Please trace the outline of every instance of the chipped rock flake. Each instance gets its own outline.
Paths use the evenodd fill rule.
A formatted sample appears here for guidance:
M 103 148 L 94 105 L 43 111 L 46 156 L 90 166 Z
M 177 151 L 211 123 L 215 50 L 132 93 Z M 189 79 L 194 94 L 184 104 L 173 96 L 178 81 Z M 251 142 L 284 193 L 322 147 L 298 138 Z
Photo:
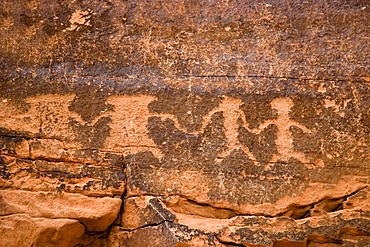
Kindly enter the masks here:
M 314 247 L 370 247 L 370 149 L 370 110 L 369 33 L 365 24 L 369 17 L 369 5 L 364 1 L 321 0 L 313 1 L 205 1 L 123 0 L 88 1 L 19 0 L 0 2 L 0 247 L 56 246 L 67 247 L 179 247 L 183 246 Z
M 71 31 L 75 30 L 79 30 L 81 25 L 90 26 L 91 26 L 90 21 L 91 16 L 93 13 L 93 11 L 89 9 L 87 10 L 76 10 L 71 16 L 69 21 L 70 23 L 70 27 L 69 27 L 65 30 Z

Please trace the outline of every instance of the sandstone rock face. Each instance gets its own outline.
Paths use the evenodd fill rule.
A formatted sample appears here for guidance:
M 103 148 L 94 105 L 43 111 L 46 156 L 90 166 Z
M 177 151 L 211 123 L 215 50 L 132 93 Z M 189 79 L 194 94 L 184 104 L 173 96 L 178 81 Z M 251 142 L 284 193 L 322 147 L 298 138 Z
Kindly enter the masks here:
M 368 1 L 193 1 L 141 1 L 98 0 L 90 1 L 0 1 L 0 246 L 133 246 L 237 246 L 260 247 L 370 246 L 370 45 L 370 6 Z
M 121 199 L 117 198 L 111 198 L 107 197 L 101 198 L 90 198 L 82 195 L 65 193 L 61 194 L 56 194 L 36 192 L 4 190 L 0 192 L 0 215 L 9 215 L 22 213 L 26 213 L 31 216 L 37 217 L 60 218 L 66 218 L 77 219 L 84 225 L 85 225 L 88 231 L 103 231 L 107 229 L 109 225 L 113 223 L 119 212 L 121 203 Z
M 0 244 L 1 247 L 20 246 L 74 246 L 79 243 L 80 240 L 85 232 L 85 227 L 76 220 L 66 219 L 52 219 L 35 217 L 31 217 L 26 214 L 14 214 L 6 216 L 0 216 L 0 231 L 2 238 Z

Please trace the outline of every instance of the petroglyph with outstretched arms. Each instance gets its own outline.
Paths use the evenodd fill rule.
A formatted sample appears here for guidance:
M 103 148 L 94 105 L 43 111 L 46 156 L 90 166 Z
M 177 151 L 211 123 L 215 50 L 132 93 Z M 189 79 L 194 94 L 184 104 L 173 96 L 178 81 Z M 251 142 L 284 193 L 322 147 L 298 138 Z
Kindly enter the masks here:
M 291 132 L 291 127 L 294 126 L 299 128 L 305 133 L 311 133 L 311 131 L 303 125 L 295 121 L 291 120 L 289 114 L 291 110 L 294 105 L 293 101 L 289 98 L 277 98 L 271 101 L 271 107 L 277 111 L 277 118 L 272 120 L 267 121 L 261 124 L 258 129 L 257 133 L 261 131 L 271 124 L 276 125 L 278 130 L 277 135 L 276 141 L 275 141 L 278 153 L 278 154 L 273 155 L 271 162 L 276 162 L 279 160 L 284 162 L 288 162 L 289 158 L 294 158 L 298 160 L 307 165 L 309 165 L 309 161 L 305 157 L 304 153 L 298 152 L 294 149 L 293 140 Z
M 35 246 L 58 247 L 208 247 L 244 246 L 255 247 L 370 247 L 370 0 L 316 0 L 312 1 L 274 0 L 71 0 L 0 0 L 0 247 L 24 247 Z
M 290 128 L 293 126 L 300 128 L 304 133 L 311 133 L 311 131 L 301 124 L 290 119 L 289 113 L 294 105 L 293 101 L 289 98 L 277 98 L 271 101 L 271 108 L 277 111 L 277 118 L 263 122 L 257 129 L 251 129 L 247 121 L 244 113 L 240 107 L 244 103 L 241 99 L 229 97 L 224 97 L 219 105 L 207 113 L 203 118 L 201 128 L 192 132 L 187 132 L 186 128 L 181 126 L 175 116 L 168 114 L 163 114 L 159 115 L 163 120 L 168 119 L 172 120 L 176 128 L 189 134 L 196 135 L 200 134 L 210 122 L 213 115 L 218 112 L 222 112 L 224 120 L 223 127 L 226 139 L 226 147 L 224 151 L 217 156 L 222 159 L 229 155 L 234 150 L 241 149 L 251 160 L 256 161 L 256 159 L 248 147 L 240 143 L 238 136 L 239 136 L 239 125 L 238 120 L 241 120 L 241 125 L 251 133 L 255 134 L 259 134 L 270 125 L 275 125 L 278 129 L 275 143 L 277 148 L 278 154 L 274 154 L 271 162 L 275 162 L 279 160 L 283 162 L 287 162 L 289 158 L 295 158 L 308 166 L 309 162 L 303 153 L 295 151 L 293 144 L 293 140 Z
M 254 135 L 258 135 L 270 125 L 276 126 L 277 132 L 275 143 L 277 151 L 269 162 L 287 162 L 290 158 L 294 158 L 309 166 L 310 162 L 302 152 L 296 151 L 291 130 L 292 125 L 297 127 L 306 134 L 312 133 L 307 127 L 291 119 L 289 114 L 294 104 L 290 98 L 276 98 L 271 101 L 271 108 L 276 111 L 278 117 L 263 122 L 256 128 L 251 128 L 241 107 L 244 103 L 240 98 L 223 97 L 219 104 L 203 116 L 202 124 L 196 131 L 189 131 L 181 125 L 175 115 L 163 113 L 156 113 L 150 112 L 148 107 L 151 102 L 158 100 L 155 96 L 145 95 L 117 95 L 108 97 L 107 103 L 113 105 L 113 109 L 104 111 L 89 122 L 84 121 L 76 112 L 71 112 L 68 108 L 74 97 L 73 95 L 51 97 L 47 95 L 30 98 L 26 100 L 30 105 L 29 110 L 35 116 L 31 119 L 21 119 L 17 121 L 28 121 L 30 124 L 24 126 L 40 126 L 41 133 L 61 137 L 61 131 L 68 133 L 78 131 L 76 125 L 91 127 L 90 133 L 100 134 L 93 129 L 100 126 L 96 125 L 103 120 L 109 125 L 110 131 L 104 142 L 105 149 L 121 152 L 125 155 L 146 151 L 150 151 L 158 158 L 162 158 L 164 154 L 160 147 L 154 142 L 148 134 L 148 118 L 153 117 L 158 117 L 163 120 L 171 120 L 176 128 L 184 133 L 195 136 L 200 135 L 211 122 L 211 118 L 217 113 L 222 113 L 223 119 L 223 130 L 225 137 L 225 147 L 217 156 L 217 162 L 221 161 L 234 150 L 242 150 L 250 160 L 257 162 L 254 154 L 250 151 L 250 147 L 240 142 L 239 137 L 239 127 L 241 126 Z M 16 119 L 17 111 L 3 108 L 2 116 L 10 121 Z M 58 125 L 53 132 L 48 131 L 55 120 Z M 2 127 L 9 128 L 11 123 L 3 120 Z M 57 113 L 62 112 L 70 117 L 65 119 Z M 9 113 L 13 114 L 12 119 L 5 115 Z M 40 131 L 37 127 L 32 132 Z M 93 135 L 88 138 L 93 141 Z M 52 110 L 54 115 L 49 115 Z
M 249 126 L 245 119 L 244 112 L 240 109 L 240 105 L 243 104 L 242 100 L 240 99 L 228 97 L 224 97 L 219 105 L 206 114 L 203 118 L 202 124 L 200 129 L 196 131 L 191 132 L 187 132 L 187 130 L 181 126 L 175 116 L 168 114 L 163 114 L 159 115 L 163 120 L 168 119 L 172 120 L 176 128 L 180 130 L 189 134 L 196 135 L 202 133 L 207 125 L 211 122 L 211 118 L 214 114 L 219 112 L 223 113 L 224 122 L 223 127 L 226 139 L 226 148 L 223 152 L 218 155 L 219 158 L 223 158 L 230 154 L 232 150 L 240 149 L 252 160 L 256 160 L 254 156 L 246 146 L 242 145 L 238 139 L 238 127 L 238 119 L 242 119 L 243 127 L 249 130 Z

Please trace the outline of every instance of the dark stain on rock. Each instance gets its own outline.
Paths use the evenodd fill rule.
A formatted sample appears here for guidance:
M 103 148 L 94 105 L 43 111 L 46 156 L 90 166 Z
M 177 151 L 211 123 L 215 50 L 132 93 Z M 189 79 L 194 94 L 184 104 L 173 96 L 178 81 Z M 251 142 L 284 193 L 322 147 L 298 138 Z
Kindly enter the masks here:
M 155 177 L 155 173 L 154 173 L 153 169 L 159 168 L 160 166 L 159 160 L 151 152 L 148 151 L 126 156 L 123 159 L 125 166 L 129 168 L 129 172 L 128 177 L 130 178 L 128 181 L 128 189 L 133 191 L 137 188 L 146 193 L 162 193 L 165 189 L 162 184 L 158 182 L 158 177 Z
M 359 246 L 358 243 L 362 240 L 367 238 L 362 238 L 359 236 L 368 236 L 369 232 L 368 225 L 369 221 L 364 214 L 355 219 L 352 218 L 342 217 L 342 214 L 338 214 L 327 219 L 327 223 L 323 225 L 318 225 L 315 221 L 311 223 L 309 219 L 302 224 L 298 224 L 295 220 L 285 217 L 277 217 L 273 219 L 262 217 L 256 217 L 244 218 L 243 221 L 244 226 L 233 231 L 227 236 L 237 243 L 249 244 L 252 245 L 257 244 L 265 246 L 305 246 L 305 240 L 309 243 L 335 244 L 346 246 L 346 240 L 345 235 L 355 237 L 359 242 L 352 246 Z M 279 231 L 271 230 L 265 230 L 277 227 L 279 227 Z M 281 224 L 285 226 L 284 228 L 280 228 Z
M 149 134 L 165 155 L 162 165 L 167 166 L 174 166 L 178 167 L 185 166 L 188 170 L 192 167 L 196 167 L 200 168 L 208 163 L 212 163 L 216 158 L 218 153 L 225 149 L 224 145 L 223 118 L 221 113 L 215 113 L 212 117 L 210 123 L 205 128 L 203 132 L 197 135 L 185 133 L 179 130 L 174 126 L 173 121 L 168 119 L 163 121 L 158 117 L 150 117 L 148 120 L 148 124 Z
M 358 217 L 354 219 L 350 217 L 350 219 L 342 217 L 342 214 L 338 214 L 335 225 L 332 224 L 328 225 L 324 225 L 315 227 L 310 225 L 308 220 L 304 225 L 306 234 L 311 235 L 319 235 L 328 238 L 332 240 L 332 242 L 341 241 L 341 235 L 347 234 L 351 235 L 351 230 L 355 230 L 360 237 L 362 233 L 364 236 L 368 236 L 370 233 L 369 226 L 368 228 L 370 222 L 368 218 L 364 215 Z
M 275 142 L 277 135 L 278 128 L 274 125 L 270 125 L 263 130 L 260 134 L 255 134 L 251 133 L 247 130 L 241 125 L 239 125 L 239 136 L 238 138 L 242 145 L 248 148 L 252 154 L 253 154 L 257 161 L 264 163 L 270 161 L 273 155 L 277 153 L 277 150 Z
M 276 118 L 277 115 L 275 111 L 271 108 L 270 104 L 273 98 L 273 95 L 242 95 L 245 94 L 241 92 L 241 99 L 243 100 L 243 104 L 240 107 L 244 113 L 246 118 L 246 121 L 251 129 L 259 128 L 259 125 L 268 120 Z
M 48 36 L 52 36 L 58 34 L 59 31 L 61 31 L 63 26 L 60 24 L 62 24 L 59 20 L 59 16 L 57 19 L 54 15 L 53 17 L 48 17 L 48 18 L 44 20 L 44 24 L 42 28 L 43 32 L 45 32 Z
M 110 134 L 110 129 L 109 123 L 111 123 L 110 117 L 101 117 L 93 126 L 87 123 L 83 124 L 71 118 L 69 122 L 69 126 L 74 132 L 76 136 L 76 141 L 80 142 L 84 147 L 89 148 L 93 148 L 97 149 L 98 148 L 103 147 L 106 139 Z
M 166 221 L 174 221 L 176 218 L 176 216 L 163 206 L 163 205 L 158 198 L 153 198 L 149 200 L 149 204 L 152 210 L 156 217 L 160 219 L 161 221 L 165 220 Z M 153 215 L 152 217 L 154 217 Z
M 25 13 L 22 13 L 19 17 L 20 22 L 27 27 L 31 27 L 36 21 L 35 18 L 36 20 L 35 16 L 31 16 L 30 14 L 32 13 L 28 13 L 24 12 Z
M 289 239 L 289 241 L 296 242 L 304 241 L 307 237 L 307 233 L 300 231 L 291 231 L 273 232 L 271 233 L 266 231 L 261 228 L 256 230 L 246 227 L 242 227 L 234 231 L 229 236 L 237 242 L 241 243 L 260 244 L 265 246 L 269 246 L 275 242 L 276 240 Z M 263 222 L 259 222 L 260 225 L 265 225 Z M 261 236 L 265 236 L 262 239 Z
M 7 165 L 6 165 L 4 160 L 0 155 L 0 178 L 3 179 L 7 179 L 5 180 L 9 179 L 11 174 L 8 172 L 7 171 Z
M 83 190 L 90 190 L 90 189 L 93 185 L 94 187 L 95 181 L 89 181 L 83 186 Z
M 119 154 L 112 153 L 106 152 L 102 158 L 102 162 L 107 163 L 111 166 L 113 166 L 119 168 L 123 170 L 125 167 L 125 165 L 123 161 L 123 156 Z
M 9 167 L 13 164 L 0 164 L 0 171 L 4 176 L 4 178 L 15 177 L 26 174 L 29 179 L 37 178 L 41 180 L 45 187 L 51 190 L 71 192 L 80 191 L 80 189 L 86 190 L 92 192 L 96 191 L 103 192 L 106 190 L 111 191 L 115 194 L 120 194 L 120 189 L 125 185 L 126 175 L 121 169 L 108 166 L 103 166 L 103 164 L 95 165 L 84 164 L 82 168 L 77 169 L 73 168 L 70 170 L 65 168 L 68 163 L 61 163 L 65 166 L 56 166 L 58 163 L 39 160 L 34 161 L 22 159 L 16 159 L 17 169 L 12 169 L 11 172 L 7 172 Z M 43 178 L 48 178 L 53 179 L 53 181 L 45 180 Z M 71 163 L 71 167 L 74 167 L 75 164 Z M 89 182 L 84 182 L 86 178 Z M 78 183 L 82 183 L 81 187 Z
M 0 135 L 0 154 L 3 155 L 7 155 L 16 156 L 17 154 L 16 150 L 15 150 L 18 144 L 22 142 L 22 137 L 13 137 Z
M 157 226 L 149 226 L 137 229 L 132 231 L 128 234 L 124 234 L 120 240 L 120 244 L 123 246 L 154 246 L 171 247 L 176 246 L 176 237 L 169 227 L 168 228 L 167 222 L 162 223 Z M 126 232 L 121 232 L 124 233 Z
M 172 114 L 178 119 L 180 126 L 190 132 L 199 130 L 201 127 L 204 120 L 203 118 L 209 111 L 218 106 L 220 99 L 210 95 L 204 94 L 195 94 L 195 93 L 183 90 L 179 90 L 175 92 L 159 93 L 157 94 L 158 100 L 154 101 L 149 104 L 149 111 L 159 114 Z
M 59 194 L 62 193 L 65 187 L 65 184 L 63 184 L 61 185 L 57 187 L 56 186 L 57 192 L 55 193 Z
M 295 101 L 295 104 L 290 115 L 294 120 L 303 124 L 311 130 L 312 134 L 304 134 L 300 129 L 293 127 L 291 129 L 295 149 L 306 154 L 305 155 L 313 162 L 320 160 L 328 167 L 338 166 L 338 159 L 342 160 L 341 166 L 356 167 L 366 167 L 370 160 L 368 148 L 367 148 L 370 143 L 370 139 L 369 130 L 366 125 L 362 124 L 362 118 L 353 102 L 356 101 L 349 93 L 344 93 L 338 101 L 337 95 L 333 98 L 326 98 L 319 100 L 311 98 L 301 98 Z
M 247 156 L 240 150 L 234 152 L 223 160 L 220 164 L 216 165 L 213 173 L 208 174 L 208 179 L 210 186 L 210 190 L 207 194 L 211 201 L 221 201 L 225 200 L 234 204 L 250 204 L 255 205 L 265 203 L 274 203 L 284 196 L 288 196 L 303 191 L 308 186 L 307 173 L 307 168 L 300 162 L 294 159 L 290 160 L 286 163 L 277 162 L 273 164 L 255 163 L 251 162 Z
M 10 137 L 17 138 L 24 137 L 22 138 L 28 139 L 35 136 L 36 135 L 30 132 L 24 131 L 18 131 L 4 128 L 0 127 L 0 136 Z
M 194 229 L 189 227 L 185 225 L 180 224 L 173 222 L 166 222 L 167 227 L 173 231 L 175 236 L 176 236 L 177 241 L 182 242 L 184 243 L 189 242 L 194 238 L 192 237 L 203 236 L 213 235 L 211 233 L 207 233 L 203 231 L 198 229 Z M 210 246 L 215 245 L 213 236 L 207 239 L 212 241 L 208 243 Z M 181 234 L 176 234 L 176 233 L 180 233 Z
M 116 169 L 104 167 L 92 166 L 87 165 L 82 169 L 82 173 L 83 175 L 88 177 L 101 179 L 103 188 L 108 187 L 106 188 L 112 187 L 116 189 L 120 188 L 125 180 L 126 178 L 125 173 L 120 169 Z
M 75 150 L 73 153 L 73 157 L 80 158 L 78 159 L 83 159 L 92 160 L 96 162 L 100 162 L 101 160 L 101 158 L 99 154 L 99 150 L 95 149 L 84 149 L 82 150 Z
M 74 99 L 68 108 L 71 111 L 73 111 L 81 115 L 82 119 L 85 121 L 90 122 L 104 112 L 113 110 L 113 106 L 111 104 L 107 104 L 106 101 L 108 97 L 108 93 L 104 91 L 104 89 L 97 86 L 92 86 L 84 85 L 76 91 L 76 95 Z

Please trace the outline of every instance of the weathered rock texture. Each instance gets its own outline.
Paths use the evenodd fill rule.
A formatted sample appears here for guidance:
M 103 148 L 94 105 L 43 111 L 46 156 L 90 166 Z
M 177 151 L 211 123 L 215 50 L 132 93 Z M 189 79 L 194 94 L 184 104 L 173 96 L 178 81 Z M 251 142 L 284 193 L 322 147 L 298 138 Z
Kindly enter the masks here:
M 259 247 L 370 246 L 370 21 L 370 5 L 368 0 L 300 1 L 189 1 L 135 1 L 107 0 L 75 1 L 40 0 L 26 1 L 0 1 L 0 246 L 136 246 L 240 246 Z

